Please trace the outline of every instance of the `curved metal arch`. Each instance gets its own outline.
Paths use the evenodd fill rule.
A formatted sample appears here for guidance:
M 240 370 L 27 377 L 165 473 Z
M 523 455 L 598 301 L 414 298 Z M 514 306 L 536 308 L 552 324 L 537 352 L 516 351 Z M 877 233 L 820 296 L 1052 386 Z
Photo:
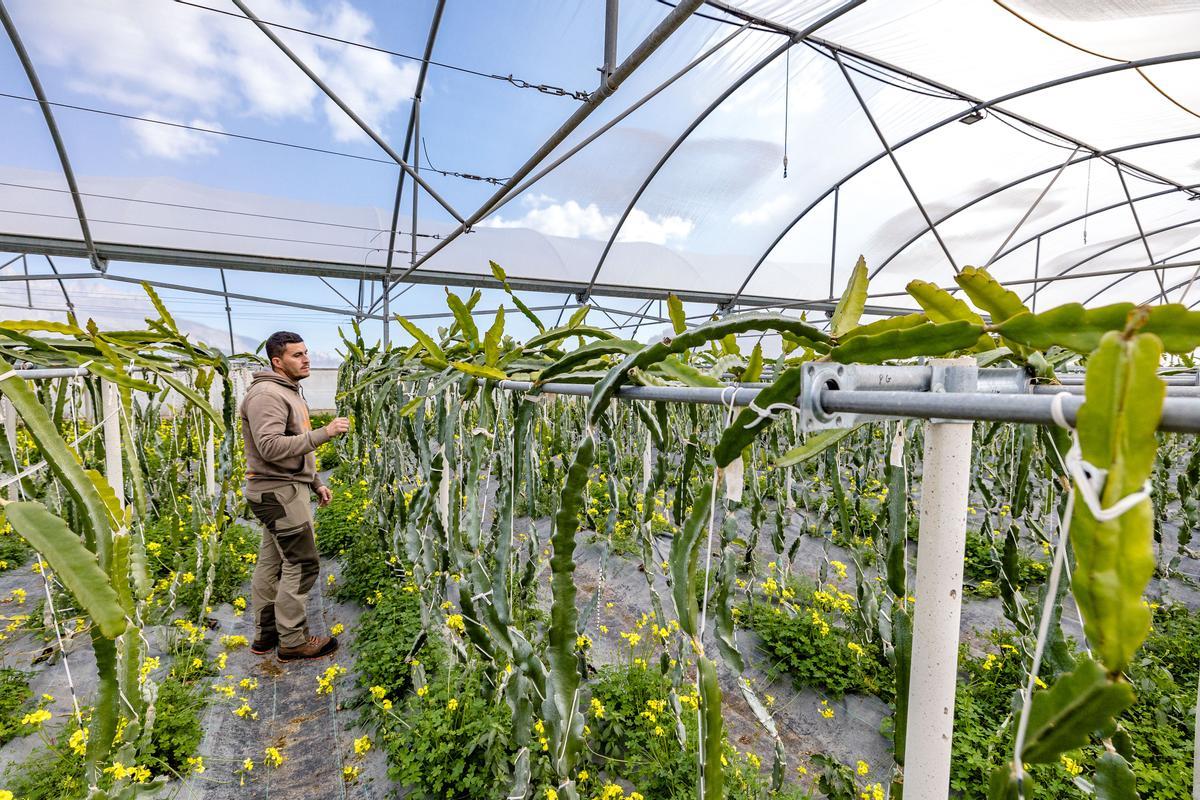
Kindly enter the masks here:
M 1173 259 L 1183 255 L 1189 254 L 1200 250 L 1200 246 L 1195 246 L 1182 251 L 1179 251 L 1165 258 L 1163 266 L 1171 266 L 1168 262 Z M 1188 280 L 1177 283 L 1165 289 L 1165 293 L 1168 294 L 1192 282 L 1191 277 Z M 1144 305 L 1149 304 L 1155 298 L 1153 296 L 1140 304 Z M 1200 261 L 1189 265 L 1200 267 Z
M 1130 272 L 1120 276 L 1092 294 L 1083 304 L 1090 302 L 1107 292 L 1123 281 L 1133 276 L 1137 272 Z M 1161 270 L 1163 267 L 1178 266 L 1167 263 L 1172 259 L 1200 250 L 1200 245 L 1177 252 L 1153 263 Z M 1161 287 L 1160 292 L 1140 303 L 1140 305 L 1148 305 L 1156 299 L 1165 299 L 1166 295 L 1191 281 L 1180 282 L 1169 287 Z M 1143 272 L 1151 270 L 1139 270 Z
M 1070 273 L 1077 268 L 1101 256 L 1129 245 L 1137 243 L 1143 239 L 1191 225 L 1200 223 L 1200 216 L 1185 221 L 1149 231 L 1145 231 L 1144 236 L 1140 233 L 1108 246 L 1071 265 L 1057 274 L 1044 279 L 1036 289 L 1039 290 L 1046 285 L 1053 283 Z M 1021 300 L 1027 303 L 1033 295 L 1032 291 Z M 1123 276 L 1112 284 L 1129 277 L 1132 273 Z M 1107 288 L 1100 292 L 1107 291 Z
M 64 177 L 68 185 L 90 261 L 93 269 L 104 273 L 106 265 L 97 255 L 82 201 L 81 194 L 63 141 L 54 116 L 35 68 L 12 19 L 2 0 L 0 0 L 0 21 L 3 25 L 26 74 L 41 109 L 60 162 Z
M 953 94 L 972 104 L 969 108 L 934 123 L 892 145 L 892 150 L 897 150 L 971 113 L 991 109 L 1064 141 L 1095 153 L 1098 148 L 1014 112 L 995 108 L 998 104 L 1041 91 L 1085 79 L 1146 66 L 1200 59 L 1200 51 L 1192 51 L 1116 64 L 1065 76 L 1008 93 L 987 101 L 983 101 L 954 88 L 875 58 L 815 37 L 808 37 L 809 41 L 833 51 L 845 54 Z M 791 222 L 786 225 L 758 259 L 733 297 L 733 302 L 742 294 L 767 257 L 801 220 L 833 192 L 877 162 L 888 156 L 883 150 L 849 172 L 806 206 Z M 1182 189 L 1182 184 L 1113 157 L 1114 163 Z
M 1045 228 L 1016 244 L 1005 249 L 996 259 L 999 260 L 1044 236 L 1100 213 L 1104 213 L 1128 205 L 1128 203 L 1121 201 L 1083 213 Z M 1179 191 L 1173 187 L 1139 196 L 1134 198 L 1134 203 L 1159 197 Z M 1185 189 L 1200 190 L 1200 183 L 1185 185 Z M 1193 138 L 1200 138 L 1200 134 L 1196 134 Z
M 849 0 L 802 30 L 791 33 L 785 43 L 774 50 L 744 73 L 695 118 L 663 154 L 635 192 L 610 235 L 599 258 L 586 288 L 581 294 L 584 299 L 589 296 L 617 236 L 643 194 L 667 162 L 690 135 L 729 97 L 764 68 L 796 44 L 807 38 L 817 30 L 857 7 L 864 4 L 866 0 Z
M 936 226 L 978 204 L 1019 185 L 1058 170 L 1063 164 L 1058 164 L 1025 175 L 980 195 L 950 211 L 935 221 Z M 1073 166 L 1117 153 L 1189 140 L 1200 139 L 1200 133 L 1195 133 L 1126 145 L 1104 151 L 1087 154 L 1073 158 L 1066 166 Z M 1003 249 L 994 259 L 995 263 L 1041 236 L 1090 216 L 1129 205 L 1125 200 L 1110 205 L 1090 210 L 1071 219 L 1043 229 L 1019 243 Z M 872 275 L 882 270 L 905 250 L 932 230 L 926 226 L 897 248 L 873 270 Z M 1200 188 L 1200 184 L 1185 184 L 1180 188 L 1173 187 L 1134 198 L 1135 202 L 1181 191 L 1188 192 Z

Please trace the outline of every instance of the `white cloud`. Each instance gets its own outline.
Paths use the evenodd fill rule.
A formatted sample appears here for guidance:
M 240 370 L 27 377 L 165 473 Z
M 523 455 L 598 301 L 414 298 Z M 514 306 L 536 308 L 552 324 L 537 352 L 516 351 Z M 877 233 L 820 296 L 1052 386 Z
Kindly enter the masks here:
M 138 142 L 142 153 L 171 160 L 183 160 L 191 157 L 214 154 L 217 149 L 212 135 L 167 125 L 150 125 L 133 121 L 125 121 L 125 126 Z M 189 124 L 196 127 L 218 130 L 222 129 L 218 123 L 193 118 Z M 179 124 L 180 120 L 169 120 L 152 113 L 150 118 Z
M 23 0 L 16 10 L 18 26 L 35 51 L 38 62 L 61 69 L 71 90 L 103 99 L 138 115 L 179 119 L 249 117 L 271 120 L 311 120 L 320 112 L 339 141 L 364 135 L 253 23 L 222 14 L 159 0 Z M 399 63 L 388 55 L 275 28 L 280 38 L 364 119 L 378 130 L 413 95 L 418 71 L 413 63 Z M 262 19 L 368 44 L 372 41 L 373 21 L 348 2 L 325 3 L 300 0 L 255 0 L 253 11 Z M 174 159 L 214 152 L 182 137 L 155 132 L 136 137 L 151 155 L 162 156 L 164 146 Z M 146 123 L 132 122 L 129 127 L 158 128 Z
M 607 239 L 619 219 L 619 214 L 606 215 L 593 203 L 583 206 L 573 199 L 561 203 L 545 195 L 531 195 L 521 200 L 528 210 L 522 217 L 507 219 L 497 216 L 483 222 L 485 226 L 500 228 L 521 228 L 534 230 L 547 235 L 571 238 Z M 635 208 L 626 220 L 617 238 L 618 242 L 633 241 L 664 245 L 681 242 L 692 233 L 694 222 L 676 215 L 654 216 Z
M 794 199 L 787 195 L 779 195 L 764 202 L 755 208 L 742 211 L 731 217 L 734 224 L 742 226 L 754 226 L 769 222 L 791 206 Z

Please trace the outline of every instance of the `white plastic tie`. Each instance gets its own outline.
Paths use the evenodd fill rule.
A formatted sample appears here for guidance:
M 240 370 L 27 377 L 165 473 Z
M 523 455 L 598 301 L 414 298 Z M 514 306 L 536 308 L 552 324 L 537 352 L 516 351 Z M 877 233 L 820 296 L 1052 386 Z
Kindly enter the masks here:
M 757 414 L 757 419 L 747 424 L 745 428 L 753 428 L 761 424 L 767 420 L 773 420 L 779 412 L 786 411 L 800 411 L 799 408 L 791 404 L 781 402 L 773 403 L 764 409 L 757 405 L 753 400 L 748 404 L 747 408 Z
M 720 404 L 728 409 L 729 413 L 731 414 L 734 407 L 735 407 L 737 394 L 741 387 L 731 386 L 723 387 L 720 397 Z M 726 391 L 732 391 L 732 393 L 727 401 L 726 396 Z
M 0 382 L 13 377 L 17 375 L 16 371 L 11 369 L 6 372 L 0 375 Z
M 1058 393 L 1053 396 L 1050 409 L 1052 420 L 1060 427 L 1067 430 L 1073 430 L 1072 426 L 1066 420 L 1063 408 L 1063 399 L 1072 395 L 1068 392 L 1063 391 Z
M 1108 471 L 1097 467 L 1083 459 L 1078 433 L 1067 421 L 1063 409 L 1063 399 L 1072 395 L 1064 391 L 1053 395 L 1050 411 L 1053 421 L 1062 428 L 1072 431 L 1072 445 L 1063 461 L 1066 469 L 1079 489 L 1077 493 L 1087 507 L 1093 518 L 1100 522 L 1111 521 L 1118 518 L 1151 496 L 1151 484 L 1148 479 L 1142 489 L 1125 496 L 1109 507 L 1104 508 L 1099 494 L 1104 487 Z
M 1108 471 L 1094 466 L 1082 458 L 1077 436 L 1067 455 L 1065 463 L 1078 488 L 1078 495 L 1084 502 L 1094 519 L 1100 522 L 1107 522 L 1118 518 L 1142 502 L 1151 498 L 1151 484 L 1148 479 L 1141 490 L 1128 494 L 1109 507 L 1103 507 L 1099 494 L 1104 485 Z

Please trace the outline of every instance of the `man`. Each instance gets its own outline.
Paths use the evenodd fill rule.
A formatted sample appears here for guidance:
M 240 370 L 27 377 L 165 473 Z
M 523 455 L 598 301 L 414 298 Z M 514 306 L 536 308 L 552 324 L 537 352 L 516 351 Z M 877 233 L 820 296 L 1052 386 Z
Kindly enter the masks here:
M 319 430 L 312 431 L 308 408 L 299 390 L 299 381 L 310 376 L 309 354 L 300 335 L 281 330 L 266 340 L 266 353 L 273 369 L 255 373 L 240 410 L 247 473 L 245 496 L 251 509 L 265 528 L 252 580 L 252 612 L 257 631 L 251 650 L 261 656 L 278 649 L 279 661 L 319 658 L 334 653 L 339 645 L 335 637 L 309 635 L 306 624 L 306 600 L 319 572 L 309 489 L 316 492 L 321 507 L 329 503 L 332 495 L 316 473 L 314 452 L 318 446 L 348 431 L 349 421 L 338 417 Z

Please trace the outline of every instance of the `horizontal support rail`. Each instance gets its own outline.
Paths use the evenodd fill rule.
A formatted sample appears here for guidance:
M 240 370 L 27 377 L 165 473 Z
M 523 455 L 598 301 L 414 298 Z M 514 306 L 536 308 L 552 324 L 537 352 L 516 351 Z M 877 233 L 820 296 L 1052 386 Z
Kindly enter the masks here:
M 651 401 L 677 402 L 745 407 L 762 391 L 760 387 L 743 387 L 733 386 L 721 388 L 695 387 L 683 387 L 625 386 L 618 389 L 616 396 L 621 399 Z M 591 397 L 594 384 L 551 382 L 536 387 L 540 393 Z M 500 388 L 512 391 L 525 392 L 534 390 L 535 384 L 530 381 L 503 380 L 499 382 Z
M 1084 401 L 1082 384 L 1034 385 L 1022 368 L 977 369 L 976 391 L 944 391 L 931 366 L 889 366 L 821 364 L 834 372 L 822 371 L 814 390 L 814 410 L 806 411 L 803 396 L 797 399 L 797 412 L 822 416 L 823 427 L 851 426 L 867 420 L 852 416 L 1022 423 L 1055 425 L 1051 409 L 1057 394 L 1068 394 L 1061 401 L 1064 419 L 1073 425 L 1077 411 Z M 662 386 L 622 386 L 615 395 L 620 399 L 747 407 L 756 399 L 766 384 L 758 383 L 746 386 L 704 387 Z M 1166 376 L 1168 383 L 1160 429 L 1167 432 L 1200 433 L 1200 390 L 1189 376 Z M 502 380 L 497 384 L 504 390 L 585 397 L 592 396 L 594 383 L 554 382 L 538 385 L 531 381 Z M 824 382 L 828 374 L 839 375 L 836 381 Z
M 842 413 L 889 417 L 971 421 L 990 421 L 1049 425 L 1054 424 L 1051 408 L 1055 401 L 1053 396 L 1044 394 L 1029 395 L 938 392 L 868 391 L 851 391 L 832 389 L 821 389 L 818 396 L 818 403 L 826 414 L 836 415 Z M 1189 397 L 1166 397 L 1159 429 L 1167 432 L 1200 433 L 1200 399 Z M 1061 400 L 1064 420 L 1073 426 L 1079 409 L 1085 400 L 1082 396 L 1072 395 Z
M 29 380 L 52 379 L 81 376 L 88 373 L 86 366 L 82 366 L 71 368 L 44 368 L 18 369 L 13 371 L 13 376 Z

